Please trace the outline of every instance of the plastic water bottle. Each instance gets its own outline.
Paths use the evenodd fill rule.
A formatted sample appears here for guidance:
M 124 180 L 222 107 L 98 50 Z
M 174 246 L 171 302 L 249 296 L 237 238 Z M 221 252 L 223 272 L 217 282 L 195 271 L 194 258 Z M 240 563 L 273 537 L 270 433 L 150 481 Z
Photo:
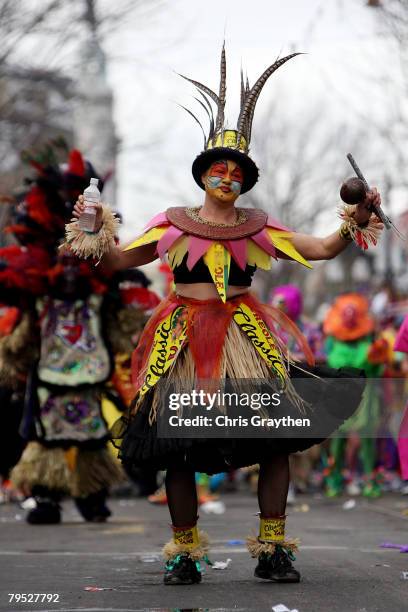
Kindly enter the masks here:
M 90 185 L 85 189 L 83 194 L 84 198 L 84 210 L 79 219 L 78 223 L 81 230 L 91 232 L 95 231 L 96 215 L 96 210 L 95 205 L 99 203 L 101 195 L 98 186 L 98 178 L 90 178 Z

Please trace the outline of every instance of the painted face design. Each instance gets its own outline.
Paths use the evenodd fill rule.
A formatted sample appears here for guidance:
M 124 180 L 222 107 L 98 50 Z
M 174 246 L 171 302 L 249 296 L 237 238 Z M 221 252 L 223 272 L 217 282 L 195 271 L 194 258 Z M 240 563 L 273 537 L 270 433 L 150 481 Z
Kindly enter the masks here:
M 219 200 L 227 202 L 235 201 L 239 195 L 241 191 L 243 180 L 243 172 L 236 162 L 229 160 L 218 160 L 211 165 L 205 176 L 205 187 L 207 192 L 213 197 Z

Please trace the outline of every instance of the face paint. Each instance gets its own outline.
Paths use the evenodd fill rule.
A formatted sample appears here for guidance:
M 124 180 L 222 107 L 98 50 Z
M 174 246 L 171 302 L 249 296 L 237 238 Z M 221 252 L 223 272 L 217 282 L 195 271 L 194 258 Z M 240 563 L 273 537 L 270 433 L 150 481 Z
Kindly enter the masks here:
M 211 175 L 216 176 L 224 177 L 227 175 L 228 171 L 228 164 L 226 160 L 221 160 L 214 162 L 210 167 L 210 171 Z
M 234 161 L 228 160 L 218 160 L 211 165 L 204 178 L 204 182 L 207 193 L 218 200 L 225 202 L 232 202 L 236 200 L 240 193 L 242 187 L 243 175 L 241 168 Z
M 210 189 L 215 189 L 219 187 L 221 185 L 222 179 L 221 177 L 213 176 L 207 176 L 206 183 L 207 187 Z

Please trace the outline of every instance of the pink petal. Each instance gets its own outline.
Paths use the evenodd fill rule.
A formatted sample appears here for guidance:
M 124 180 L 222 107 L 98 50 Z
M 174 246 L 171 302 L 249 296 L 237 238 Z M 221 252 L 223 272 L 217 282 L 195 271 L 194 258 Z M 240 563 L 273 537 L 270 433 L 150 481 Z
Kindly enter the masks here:
M 190 271 L 197 262 L 206 252 L 214 241 L 196 237 L 194 236 L 190 236 L 190 241 L 187 262 L 187 266 Z
M 172 245 L 184 232 L 176 227 L 171 225 L 165 233 L 158 242 L 157 247 L 157 252 L 161 260 L 163 258 L 166 252 Z
M 264 228 L 260 232 L 250 237 L 260 248 L 273 257 L 276 258 L 276 250 L 268 236 Z
M 247 238 L 242 239 L 226 241 L 226 245 L 232 256 L 236 262 L 239 267 L 243 270 L 245 270 L 247 262 Z
M 152 218 L 145 227 L 145 231 L 152 228 L 160 225 L 164 225 L 169 224 L 169 222 L 166 215 L 166 212 L 161 212 Z
M 280 223 L 276 220 L 270 216 L 268 216 L 266 226 L 274 229 L 291 232 L 293 231 Z
M 406 315 L 397 335 L 394 346 L 394 350 L 396 351 L 408 353 L 408 315 Z

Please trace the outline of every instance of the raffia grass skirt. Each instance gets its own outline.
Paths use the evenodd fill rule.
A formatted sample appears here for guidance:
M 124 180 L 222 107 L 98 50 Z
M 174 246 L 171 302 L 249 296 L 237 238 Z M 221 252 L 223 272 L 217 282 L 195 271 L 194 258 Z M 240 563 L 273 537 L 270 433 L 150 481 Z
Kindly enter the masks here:
M 60 448 L 48 448 L 39 443 L 33 441 L 27 445 L 19 462 L 13 469 L 10 477 L 15 486 L 23 490 L 32 490 L 35 486 L 40 486 L 76 497 L 84 497 L 123 482 L 126 478 L 122 468 L 106 447 L 95 450 L 91 450 L 72 447 L 67 450 Z
M 128 415 L 115 424 L 111 432 L 115 445 L 120 449 L 119 456 L 129 473 L 144 467 L 160 470 L 187 464 L 194 470 L 210 474 L 248 466 L 265 461 L 276 453 L 292 453 L 304 450 L 324 440 L 327 436 L 320 438 L 237 438 L 233 439 L 207 438 L 160 438 L 157 433 L 157 417 L 161 409 L 160 402 L 163 397 L 163 388 L 159 394 L 155 386 L 145 396 L 135 398 L 129 409 Z M 288 378 L 287 401 L 305 414 L 309 405 L 314 413 L 332 409 L 336 414 L 338 424 L 350 417 L 358 407 L 364 388 L 364 373 L 359 370 L 344 368 L 337 370 L 323 366 L 313 367 L 303 364 L 300 368 L 293 364 L 286 363 Z M 279 388 L 277 379 L 273 377 L 272 371 L 237 325 L 232 320 L 224 339 L 221 363 L 221 378 L 239 381 L 259 379 L 273 390 Z M 171 384 L 173 393 L 195 388 L 196 370 L 192 353 L 187 344 L 166 374 L 163 382 Z M 290 379 L 303 378 L 308 376 L 314 379 L 325 378 L 324 390 L 315 386 L 308 397 L 299 398 Z M 339 402 L 332 399 L 342 393 L 341 414 L 338 414 Z M 273 408 L 265 415 L 273 417 Z M 350 384 L 350 379 L 355 379 L 355 384 Z
M 271 371 L 267 364 L 258 354 L 251 343 L 235 323 L 231 322 L 225 337 L 220 364 L 220 380 L 230 379 L 237 382 L 249 379 L 262 379 L 270 381 L 275 390 L 279 389 L 278 381 L 271 378 Z M 172 367 L 163 378 L 162 383 L 169 383 L 174 393 L 181 393 L 194 388 L 197 378 L 197 374 L 193 356 L 188 344 L 181 352 Z M 150 424 L 156 421 L 160 400 L 165 389 L 165 384 L 160 393 L 154 387 L 149 395 L 148 403 L 150 404 L 149 417 Z M 146 402 L 146 397 L 136 397 L 131 406 L 130 414 L 135 415 Z M 285 361 L 283 355 L 281 355 L 281 362 Z

